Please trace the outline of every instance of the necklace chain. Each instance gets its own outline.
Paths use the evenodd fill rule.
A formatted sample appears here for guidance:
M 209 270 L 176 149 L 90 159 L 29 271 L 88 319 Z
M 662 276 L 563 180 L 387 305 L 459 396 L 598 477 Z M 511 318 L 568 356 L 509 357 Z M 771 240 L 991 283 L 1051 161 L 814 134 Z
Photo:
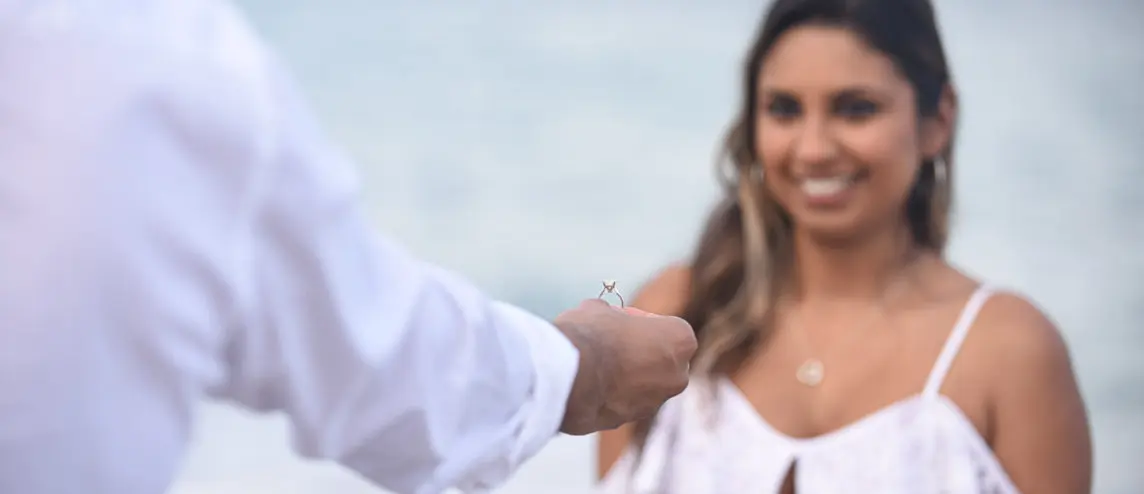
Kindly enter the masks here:
M 809 387 L 817 387 L 826 377 L 825 363 L 819 358 L 809 356 L 796 370 L 795 377 L 799 382 Z M 877 316 L 884 316 L 890 297 L 891 289 L 896 288 L 903 277 L 899 277 L 892 285 L 890 289 L 886 290 L 881 298 L 878 308 L 868 321 L 858 329 L 850 332 L 852 334 L 858 334 L 865 333 L 880 318 Z M 799 323 L 796 328 L 812 351 L 814 346 L 811 341 L 800 316 Z
M 818 386 L 825 379 L 825 364 L 821 359 L 813 357 L 809 357 L 798 367 L 795 376 L 798 381 L 807 386 L 812 387 Z M 883 311 L 879 311 L 872 315 L 867 323 L 855 330 L 850 332 L 852 334 L 859 334 L 864 333 L 876 322 Z M 812 347 L 812 353 L 814 345 L 810 341 L 809 335 L 806 333 L 804 324 L 799 324 L 798 328 L 806 341 L 808 347 Z M 858 339 L 852 337 L 850 341 Z

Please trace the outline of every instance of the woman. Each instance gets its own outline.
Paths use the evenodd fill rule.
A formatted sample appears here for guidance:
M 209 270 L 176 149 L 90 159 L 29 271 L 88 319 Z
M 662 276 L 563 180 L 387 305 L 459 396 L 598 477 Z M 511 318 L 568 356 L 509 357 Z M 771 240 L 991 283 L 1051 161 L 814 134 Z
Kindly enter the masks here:
M 951 201 L 952 153 L 957 101 L 929 0 L 776 0 L 746 60 L 743 107 L 726 140 L 726 199 L 713 215 L 691 263 L 666 269 L 642 290 L 634 304 L 646 311 L 684 316 L 696 329 L 700 342 L 691 387 L 664 406 L 654 420 L 601 434 L 599 450 L 603 492 L 714 494 L 757 492 L 841 493 L 1082 493 L 1091 490 L 1091 445 L 1086 413 L 1062 338 L 1051 322 L 1028 301 L 974 280 L 943 260 Z

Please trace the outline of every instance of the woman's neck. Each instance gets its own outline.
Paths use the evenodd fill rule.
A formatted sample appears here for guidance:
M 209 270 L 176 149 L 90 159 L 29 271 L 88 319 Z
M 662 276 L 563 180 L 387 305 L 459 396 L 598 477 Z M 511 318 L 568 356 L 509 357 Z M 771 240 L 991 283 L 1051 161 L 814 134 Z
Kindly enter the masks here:
M 797 297 L 802 300 L 840 299 L 863 300 L 882 299 L 889 286 L 899 279 L 905 269 L 912 265 L 919 253 L 907 228 L 904 226 L 851 242 L 825 242 L 797 230 L 794 234 L 794 265 L 793 280 Z

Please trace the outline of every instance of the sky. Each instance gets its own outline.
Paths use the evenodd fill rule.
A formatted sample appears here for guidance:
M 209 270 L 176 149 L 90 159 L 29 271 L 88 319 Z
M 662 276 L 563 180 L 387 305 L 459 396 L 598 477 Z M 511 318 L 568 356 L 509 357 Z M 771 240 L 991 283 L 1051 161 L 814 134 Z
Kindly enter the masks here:
M 469 2 L 248 0 L 239 2 L 255 27 L 291 66 L 328 133 L 356 160 L 365 180 L 365 197 L 378 229 L 424 257 L 468 276 L 492 294 L 550 316 L 598 293 L 600 279 L 616 279 L 629 293 L 663 265 L 687 255 L 716 193 L 712 164 L 719 139 L 737 103 L 738 66 L 766 2 L 603 1 L 595 0 L 531 2 L 496 0 Z M 1068 340 L 1093 421 L 1098 492 L 1116 494 L 1144 490 L 1144 361 L 1137 354 L 1144 345 L 1144 220 L 1144 196 L 1137 188 L 1144 180 L 1144 95 L 1137 89 L 1144 74 L 1144 31 L 1139 30 L 1144 4 L 1128 0 L 938 0 L 939 18 L 962 102 L 956 180 L 958 204 L 951 259 L 972 273 L 1030 296 L 1056 320 Z M 338 467 L 299 460 L 290 455 L 284 420 L 208 404 L 173 494 L 360 494 L 380 492 Z M 594 461 L 591 438 L 559 437 L 500 492 L 588 493 Z

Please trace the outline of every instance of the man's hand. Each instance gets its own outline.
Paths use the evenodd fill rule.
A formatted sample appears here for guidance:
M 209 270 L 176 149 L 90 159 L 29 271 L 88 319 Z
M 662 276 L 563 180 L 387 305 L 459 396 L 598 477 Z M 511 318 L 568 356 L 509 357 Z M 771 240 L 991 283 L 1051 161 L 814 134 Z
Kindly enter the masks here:
M 697 348 L 695 335 L 690 325 L 680 318 L 650 314 L 634 309 L 622 309 L 611 306 L 601 300 L 591 299 L 557 317 L 554 323 L 580 351 L 580 365 L 567 405 L 561 432 L 574 435 L 582 435 L 613 428 L 651 415 L 668 399 L 682 392 L 688 384 L 689 363 Z

